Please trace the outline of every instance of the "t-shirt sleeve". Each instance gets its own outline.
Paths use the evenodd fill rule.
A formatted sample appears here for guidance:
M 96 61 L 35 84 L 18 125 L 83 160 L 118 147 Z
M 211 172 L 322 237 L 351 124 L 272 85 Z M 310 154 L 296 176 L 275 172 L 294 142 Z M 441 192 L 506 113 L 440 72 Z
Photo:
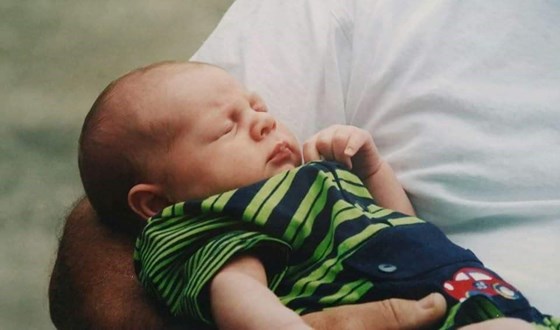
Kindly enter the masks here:
M 260 255 L 266 255 L 273 252 L 274 262 L 263 262 L 267 273 L 269 288 L 274 289 L 284 274 L 286 268 L 288 253 L 290 249 L 287 243 L 258 232 L 235 230 L 221 233 L 209 238 L 195 249 L 184 248 L 178 251 L 168 242 L 159 247 L 151 247 L 150 257 L 145 257 L 139 273 L 139 277 L 144 286 L 167 305 L 174 316 L 196 319 L 212 325 L 212 320 L 208 287 L 211 280 L 224 265 L 235 256 L 245 252 Z M 154 255 L 158 255 L 157 261 Z

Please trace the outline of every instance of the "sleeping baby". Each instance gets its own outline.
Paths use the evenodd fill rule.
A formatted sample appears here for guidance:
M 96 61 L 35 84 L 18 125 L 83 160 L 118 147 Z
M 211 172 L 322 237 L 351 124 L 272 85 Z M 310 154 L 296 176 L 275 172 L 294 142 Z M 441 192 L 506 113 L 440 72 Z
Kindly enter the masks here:
M 294 135 L 268 112 L 264 100 L 247 90 L 221 68 L 202 63 L 165 62 L 135 70 L 110 84 L 97 99 L 84 122 L 80 139 L 79 164 L 82 181 L 87 195 L 100 218 L 131 230 L 144 228 L 137 241 L 134 257 L 137 272 L 144 287 L 176 316 L 198 319 L 221 328 L 309 328 L 300 315 L 335 306 L 381 300 L 394 297 L 416 299 L 438 291 L 449 305 L 447 317 L 439 326 L 450 329 L 472 324 L 476 328 L 500 327 L 501 322 L 521 328 L 541 327 L 555 329 L 560 326 L 559 319 L 541 313 L 514 287 L 488 268 L 470 251 L 454 244 L 435 226 L 414 216 L 414 210 L 391 168 L 381 157 L 369 133 L 357 127 L 338 125 L 321 130 L 300 147 Z

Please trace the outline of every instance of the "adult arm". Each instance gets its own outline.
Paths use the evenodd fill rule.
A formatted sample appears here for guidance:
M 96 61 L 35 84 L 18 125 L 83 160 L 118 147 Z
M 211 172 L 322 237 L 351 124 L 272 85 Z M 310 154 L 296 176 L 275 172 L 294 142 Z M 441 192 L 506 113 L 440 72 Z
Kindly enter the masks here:
M 49 294 L 51 319 L 58 329 L 69 329 L 147 328 L 158 329 L 169 328 L 173 319 L 146 296 L 135 275 L 132 260 L 134 238 L 111 230 L 98 221 L 87 199 L 82 199 L 77 204 L 67 218 L 61 238 L 56 261 L 50 281 Z M 303 317 L 308 324 L 317 329 L 415 329 L 430 325 L 442 318 L 445 312 L 445 301 L 441 295 L 432 295 L 421 301 L 409 301 L 394 299 L 379 302 L 337 307 L 321 312 L 309 314 Z M 193 322 L 184 328 L 195 329 L 205 329 L 202 325 Z
M 84 198 L 78 202 L 67 218 L 62 235 L 56 260 L 50 281 L 49 294 L 51 320 L 58 329 L 81 329 L 140 328 L 160 329 L 170 322 L 170 317 L 157 307 L 145 294 L 136 278 L 132 261 L 134 238 L 111 230 L 98 221 L 88 200 Z

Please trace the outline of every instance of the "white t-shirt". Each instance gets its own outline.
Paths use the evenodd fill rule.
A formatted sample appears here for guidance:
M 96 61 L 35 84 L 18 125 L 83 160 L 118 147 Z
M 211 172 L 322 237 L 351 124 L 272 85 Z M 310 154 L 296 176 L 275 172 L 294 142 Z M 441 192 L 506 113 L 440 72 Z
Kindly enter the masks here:
M 238 0 L 233 4 L 216 29 L 192 59 L 221 65 L 265 99 L 272 113 L 286 122 L 302 141 L 321 128 L 337 123 L 351 124 L 370 130 L 382 155 L 392 165 L 421 217 L 442 227 L 454 241 L 473 250 L 486 264 L 524 292 L 536 307 L 546 313 L 560 315 L 560 154 L 560 4 L 553 1 L 496 0 L 444 1 L 424 0 Z

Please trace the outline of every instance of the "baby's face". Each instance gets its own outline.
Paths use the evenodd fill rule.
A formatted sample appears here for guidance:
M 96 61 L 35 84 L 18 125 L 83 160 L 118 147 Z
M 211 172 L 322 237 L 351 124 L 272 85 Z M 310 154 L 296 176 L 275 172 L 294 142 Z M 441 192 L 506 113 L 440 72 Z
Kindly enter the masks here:
M 174 140 L 164 158 L 157 160 L 165 174 L 164 190 L 169 194 L 168 198 L 173 202 L 194 198 L 201 198 L 250 184 L 272 176 L 300 165 L 302 160 L 300 147 L 294 135 L 282 124 L 269 114 L 264 102 L 258 95 L 247 92 L 244 87 L 223 70 L 212 67 L 202 67 L 195 73 L 177 74 L 173 82 L 173 114 L 169 117 L 177 131 Z

